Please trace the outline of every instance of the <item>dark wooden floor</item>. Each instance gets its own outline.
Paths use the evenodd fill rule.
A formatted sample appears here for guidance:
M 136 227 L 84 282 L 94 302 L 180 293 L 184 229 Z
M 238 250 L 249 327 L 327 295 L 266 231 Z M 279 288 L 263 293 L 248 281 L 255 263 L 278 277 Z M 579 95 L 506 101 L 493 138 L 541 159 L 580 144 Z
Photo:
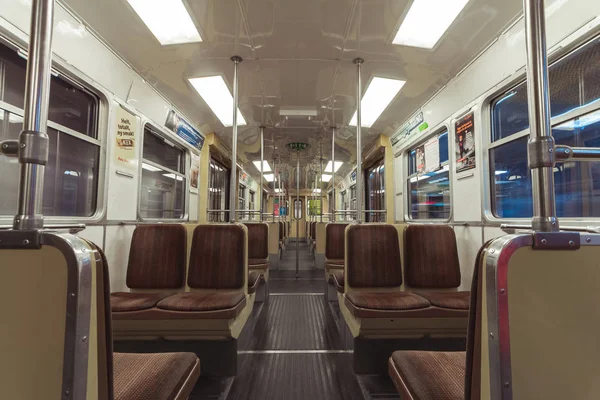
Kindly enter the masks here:
M 345 349 L 339 328 L 341 323 L 335 303 L 325 304 L 323 294 L 324 288 L 323 271 L 314 269 L 313 259 L 305 243 L 300 243 L 300 278 L 295 280 L 295 242 L 288 245 L 279 269 L 270 270 L 270 299 L 264 303 L 256 303 L 251 316 L 246 324 L 238 342 L 238 373 L 236 377 L 217 378 L 201 377 L 192 395 L 191 400 L 206 400 L 210 399 L 229 400 L 254 399 L 259 400 L 318 400 L 323 399 L 342 400 L 399 399 L 388 376 L 356 376 L 352 368 L 352 351 Z

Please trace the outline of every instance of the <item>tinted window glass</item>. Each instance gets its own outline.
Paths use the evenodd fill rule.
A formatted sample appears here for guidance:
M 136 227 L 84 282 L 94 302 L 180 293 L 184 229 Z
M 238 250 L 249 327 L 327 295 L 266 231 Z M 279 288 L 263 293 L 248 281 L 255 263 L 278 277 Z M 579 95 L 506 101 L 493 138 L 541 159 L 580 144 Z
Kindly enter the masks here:
M 146 159 L 159 164 L 164 167 L 180 173 L 184 173 L 184 154 L 183 150 L 177 147 L 172 143 L 164 139 L 157 134 L 153 133 L 151 129 L 147 126 L 145 127 L 144 134 L 143 157 Z

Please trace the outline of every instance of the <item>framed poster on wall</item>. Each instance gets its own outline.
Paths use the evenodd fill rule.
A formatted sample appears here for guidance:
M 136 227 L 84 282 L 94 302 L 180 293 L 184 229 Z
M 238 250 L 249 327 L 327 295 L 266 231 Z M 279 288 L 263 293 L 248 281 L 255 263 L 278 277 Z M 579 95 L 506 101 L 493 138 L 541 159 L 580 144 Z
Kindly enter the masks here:
M 456 121 L 455 126 L 455 143 L 456 165 L 456 171 L 457 173 L 476 168 L 476 161 L 475 157 L 476 153 L 475 144 L 474 121 L 474 113 L 472 112 Z

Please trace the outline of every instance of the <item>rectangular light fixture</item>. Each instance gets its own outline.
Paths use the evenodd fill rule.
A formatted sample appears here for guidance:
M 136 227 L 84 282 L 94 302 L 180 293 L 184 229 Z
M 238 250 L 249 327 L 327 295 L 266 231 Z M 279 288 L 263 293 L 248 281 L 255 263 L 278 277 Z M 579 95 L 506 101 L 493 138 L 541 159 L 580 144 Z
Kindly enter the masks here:
M 392 43 L 398 45 L 402 45 L 430 49 L 432 49 L 465 7 L 469 0 L 440 0 L 436 1 L 428 0 L 414 0 L 413 4 L 404 19 Z
M 332 175 L 328 174 L 322 174 L 321 180 L 323 181 L 321 182 L 328 182 L 332 179 Z
M 265 160 L 263 160 L 263 173 L 267 172 L 271 172 L 271 169 L 267 161 Z M 261 164 L 260 161 L 253 161 L 253 163 L 259 172 L 260 172 L 261 168 Z
M 275 179 L 275 175 L 273 174 L 263 174 L 263 177 L 265 181 L 269 182 L 273 182 Z
M 315 107 L 307 106 L 281 106 L 279 113 L 282 116 L 292 116 L 292 117 L 296 116 L 313 117 L 317 116 L 317 110 Z
M 313 190 L 313 193 L 321 193 L 321 189 L 317 188 Z
M 333 162 L 329 161 L 325 168 L 324 172 L 327 173 L 332 173 L 332 163 Z M 335 161 L 335 171 L 336 173 L 343 164 L 343 162 L 337 161 Z
M 233 126 L 233 97 L 222 76 L 214 76 L 194 78 L 189 78 L 189 81 L 194 88 L 225 127 Z M 238 107 L 238 125 L 246 125 L 246 122 Z
M 182 0 L 128 0 L 128 2 L 144 23 L 162 45 L 167 45 L 198 42 L 203 41 L 195 25 Z
M 276 193 L 283 193 L 283 189 L 275 188 L 274 191 Z
M 177 181 L 181 181 L 185 180 L 181 176 L 173 174 L 174 173 L 170 173 L 168 174 L 163 174 L 163 176 L 172 179 L 176 179 Z
M 154 166 L 146 163 L 142 163 L 142 167 L 145 171 L 146 170 L 153 172 L 157 172 L 162 170 L 161 169 Z
M 361 101 L 362 115 L 361 123 L 363 127 L 371 127 L 394 99 L 406 82 L 402 80 L 391 79 L 378 77 L 374 77 L 370 83 Z M 357 113 L 355 112 L 351 120 L 350 125 L 357 126 Z

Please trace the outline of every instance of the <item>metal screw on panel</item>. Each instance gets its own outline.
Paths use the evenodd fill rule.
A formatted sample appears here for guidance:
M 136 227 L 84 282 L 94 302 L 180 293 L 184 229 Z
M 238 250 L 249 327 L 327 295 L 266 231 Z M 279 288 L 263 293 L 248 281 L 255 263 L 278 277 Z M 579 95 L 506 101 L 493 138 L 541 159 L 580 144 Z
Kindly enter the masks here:
M 572 241 L 569 241 L 569 246 L 574 246 L 575 242 L 574 244 L 574 241 L 570 240 Z
M 495 253 L 495 249 L 490 249 L 490 254 L 491 254 Z
M 70 396 L 70 391 L 68 390 L 65 391 L 65 396 L 68 396 L 66 397 Z
M 503 288 L 500 290 L 501 294 L 505 294 L 506 290 Z
M 551 147 L 548 151 L 550 152 L 548 153 L 552 153 L 553 151 L 553 150 Z
M 76 296 L 75 293 L 71 293 L 70 296 L 73 298 Z
M 586 240 L 587 243 L 591 243 L 591 238 L 588 237 Z
M 546 239 L 542 239 L 541 242 L 542 244 L 546 244 L 547 242 L 547 240 Z
M 87 342 L 87 338 L 88 340 L 87 336 L 85 336 L 82 338 L 82 342 L 85 342 L 83 343 Z
M 24 241 L 23 239 L 23 244 L 26 245 L 30 244 L 29 243 L 29 240 L 25 239 Z
M 504 385 L 505 388 L 509 388 L 510 385 L 509 382 L 505 382 Z
M 491 331 L 490 334 L 489 334 L 491 338 L 494 338 L 494 335 Z
M 20 146 L 21 148 L 25 148 L 26 146 L 25 142 L 24 144 L 23 142 Z

